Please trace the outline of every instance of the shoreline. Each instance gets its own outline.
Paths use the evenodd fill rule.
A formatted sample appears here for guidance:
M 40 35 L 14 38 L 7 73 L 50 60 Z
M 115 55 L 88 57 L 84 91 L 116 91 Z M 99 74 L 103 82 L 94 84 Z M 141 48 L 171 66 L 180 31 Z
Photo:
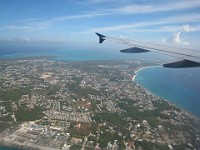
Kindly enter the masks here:
M 106 76 L 106 80 L 102 80 L 102 84 L 99 85 L 102 87 L 106 85 L 110 86 L 108 87 L 110 88 L 104 90 L 107 91 L 111 91 L 113 87 L 118 87 L 115 89 L 113 89 L 113 93 L 109 92 L 107 97 L 106 92 L 105 97 L 102 97 L 102 101 L 105 100 L 106 102 L 111 99 L 111 101 L 119 97 L 112 97 L 108 96 L 119 91 L 120 93 L 125 93 L 123 97 L 123 95 L 119 98 L 124 98 L 124 102 L 121 104 L 123 104 L 119 111 L 120 114 L 124 112 L 125 114 L 129 107 L 128 105 L 133 105 L 135 106 L 129 108 L 132 110 L 137 109 L 138 113 L 137 112 L 135 117 L 134 111 L 129 113 L 129 111 L 127 117 L 127 118 L 120 118 L 124 116 L 122 115 L 124 114 L 118 116 L 118 118 L 124 120 L 122 121 L 126 121 L 123 125 L 127 125 L 127 127 L 130 122 L 134 122 L 134 125 L 131 127 L 130 132 L 135 131 L 137 131 L 136 127 L 137 123 L 143 123 L 144 119 L 148 121 L 149 121 L 149 129 L 152 129 L 152 133 L 151 139 L 145 138 L 147 139 L 151 142 L 153 138 L 157 140 L 157 135 L 156 136 L 157 128 L 159 125 L 163 123 L 159 118 L 164 120 L 167 119 L 167 120 L 170 124 L 168 125 L 173 125 L 174 121 L 178 125 L 176 127 L 180 124 L 176 122 L 178 121 L 184 125 L 188 125 L 190 123 L 185 123 L 184 120 L 185 119 L 188 121 L 193 120 L 194 117 L 185 111 L 181 109 L 175 105 L 172 104 L 168 101 L 163 99 L 160 97 L 155 95 L 139 85 L 139 86 L 134 83 L 130 82 L 132 75 L 127 73 L 134 73 L 135 75 L 141 75 L 146 72 L 145 71 L 143 72 L 137 73 L 143 69 L 148 68 L 150 68 L 146 70 L 147 72 L 147 79 L 150 74 L 148 74 L 148 71 L 153 71 L 161 69 L 162 68 L 155 68 L 161 66 L 138 66 L 130 69 L 128 67 L 124 67 L 121 71 L 120 73 L 124 73 L 124 72 L 122 71 L 127 70 L 124 75 L 125 76 L 121 76 L 126 80 L 117 80 L 113 82 L 108 83 L 108 84 L 104 84 L 104 82 L 107 82 L 107 78 L 109 79 L 110 76 Z M 66 116 L 58 116 L 59 118 L 58 119 L 53 116 L 51 120 L 56 119 L 58 120 L 58 124 L 56 124 L 57 122 L 52 126 L 51 124 L 43 124 L 43 121 L 45 121 L 45 119 L 40 122 L 35 122 L 34 124 L 30 124 L 26 126 L 26 122 L 25 121 L 25 125 L 16 126 L 16 128 L 9 128 L 5 134 L 8 137 L 2 138 L 0 133 L 0 142 L 1 140 L 6 143 L 6 141 L 9 146 L 15 145 L 15 144 L 19 146 L 19 149 L 12 148 L 14 149 L 12 150 L 28 149 L 32 148 L 33 149 L 54 150 L 58 148 L 58 147 L 61 148 L 62 146 L 68 139 L 72 131 L 65 128 L 62 130 L 56 131 L 54 132 L 51 127 L 56 126 L 60 127 L 60 121 L 64 121 L 68 122 L 69 119 L 64 120 L 60 120 Z M 98 69 L 103 72 L 103 73 L 98 76 L 98 78 L 95 78 L 96 73 L 95 75 L 90 77 L 87 73 L 86 75 L 81 72 L 78 72 L 79 73 L 84 75 L 85 76 L 89 76 L 92 80 L 94 76 L 94 82 L 96 85 L 96 80 L 100 80 L 100 77 L 104 77 L 104 73 L 108 74 L 108 75 L 112 75 L 112 73 L 116 75 L 118 75 L 118 67 L 114 73 L 112 69 L 111 72 L 104 72 L 105 67 L 101 70 L 97 67 Z M 72 72 L 74 71 L 74 74 L 71 74 L 70 78 L 76 77 L 77 72 L 72 68 L 70 68 L 71 73 Z M 122 136 L 127 136 L 129 131 L 128 130 L 130 129 L 126 128 L 127 129 L 124 134 L 123 132 L 123 128 L 119 130 L 116 131 L 121 132 L 121 130 L 124 135 Z M 167 106 L 166 111 L 162 111 L 166 109 L 160 106 L 157 102 L 157 101 L 164 104 L 165 101 L 166 101 L 166 104 L 162 106 Z M 168 118 L 166 113 L 171 113 L 170 111 L 176 115 L 171 117 L 173 118 Z M 111 124 L 110 123 L 114 124 L 113 128 L 117 127 L 118 129 L 118 122 L 115 123 L 111 122 L 108 121 L 109 126 Z M 118 102 L 113 104 L 112 103 L 108 103 L 108 107 L 110 107 L 109 105 L 117 106 L 117 104 L 120 104 L 120 101 L 116 101 Z M 54 65 L 57 69 L 58 68 L 57 61 L 55 65 L 50 63 L 49 68 Z M 134 100 L 134 103 L 131 102 L 129 103 L 130 100 L 126 101 L 127 97 L 128 99 L 130 94 L 130 99 Z M 70 145 L 68 146 L 74 145 L 74 141 L 70 139 Z M 61 67 L 59 68 L 62 68 L 56 72 L 58 73 L 63 72 L 63 68 Z M 83 119 L 84 118 L 79 118 L 74 121 L 78 122 L 78 121 Z M 94 98 L 91 95 L 90 101 L 92 102 Z M 125 81 L 121 86 L 119 81 Z M 187 135 L 193 135 L 188 131 L 187 131 L 183 133 L 190 133 Z M 66 82 L 65 79 L 63 79 L 63 83 L 65 86 Z M 56 143 L 51 145 L 52 140 L 53 141 L 58 142 Z M 52 112 L 56 111 L 54 105 L 52 111 Z M 46 59 L 45 61 L 37 62 L 40 63 L 46 63 Z M 104 122 L 102 118 L 102 123 L 106 122 L 107 123 L 106 117 Z M 96 128 L 95 127 L 94 132 L 99 130 L 100 129 Z M 113 109 L 114 111 L 119 109 L 114 107 Z M 174 139 L 168 138 L 169 142 Z M 162 140 L 158 139 L 162 142 L 167 140 L 163 139 Z M 94 67 L 88 65 L 89 69 Z M 42 127 L 38 125 L 43 125 L 48 127 Z M 69 136 L 64 132 L 68 132 L 69 130 Z M 139 138 L 137 136 L 137 139 L 133 139 L 133 142 Z M 72 123 L 72 129 L 75 127 Z M 91 127 L 89 126 L 88 130 L 90 131 Z M 139 129 L 137 134 L 141 133 Z M 46 73 L 48 70 L 43 69 Z M 99 99 L 97 96 L 97 100 L 100 99 L 101 101 L 101 96 Z M 119 89 L 119 88 L 123 89 L 120 92 Z M 53 136 L 52 138 L 48 138 L 49 136 Z M 110 69 L 109 67 L 105 69 L 108 70 Z M 101 111 L 96 112 L 101 114 Z M 111 66 L 114 65 L 112 61 Z M 100 66 L 98 64 L 94 65 L 96 66 Z M 108 114 L 110 109 L 110 108 L 105 108 L 109 110 Z M 194 129 L 199 129 L 195 127 L 194 125 Z M 181 135 L 186 136 L 180 132 Z M 65 113 L 66 111 L 62 112 L 60 113 Z M 100 125 L 101 122 L 97 122 Z M 165 127 L 169 127 L 166 124 Z M 137 77 L 138 80 L 140 76 Z M 92 115 L 91 113 L 87 115 Z M 94 122 L 96 122 L 97 121 L 95 119 Z M 63 139 L 61 142 L 59 140 Z M 34 65 L 37 66 L 37 63 Z M 130 120 L 129 117 L 128 119 L 130 113 Z M 173 130 L 177 131 L 174 128 Z M 6 147 L 5 147 L 6 150 L 8 148 Z M 84 138 L 81 136 L 80 134 L 81 138 Z M 73 67 L 76 69 L 78 68 Z M 59 85 L 62 85 L 62 81 L 61 84 Z M 61 65 L 63 65 L 62 62 Z M 98 106 L 98 104 L 95 105 Z M 161 114 L 164 113 L 164 115 Z M 176 132 L 179 133 L 179 131 Z M 88 64 L 87 62 L 86 65 Z M 121 67 L 120 65 L 119 68 Z M 59 77 L 61 76 L 56 76 Z M 126 93 L 127 90 L 127 95 Z M 48 97 L 47 100 L 48 102 Z M 55 101 L 57 100 L 56 98 Z M 152 103 L 155 102 L 157 103 Z M 125 105 L 124 107 L 122 106 Z M 139 114 L 141 113 L 142 115 Z M 120 126 L 121 128 L 121 123 Z M 3 134 L 2 137 L 4 136 Z M 73 137 L 72 135 L 71 138 Z M 23 147 L 20 146 L 22 145 Z
M 138 68 L 137 68 L 134 75 L 133 74 L 132 81 L 134 82 L 138 72 L 144 69 L 149 68 L 161 67 L 163 66 L 149 66 L 143 67 L 145 66 Z
M 145 67 L 141 67 L 137 69 L 136 69 L 135 73 L 132 78 L 132 81 L 136 84 L 137 84 L 141 87 L 147 92 L 155 96 L 160 98 L 171 105 L 178 108 L 188 116 L 189 116 L 191 117 L 199 120 L 200 118 L 200 116 L 198 116 L 194 114 L 193 113 L 188 111 L 189 110 L 186 110 L 180 106 L 179 106 L 173 102 L 169 99 L 166 99 L 153 93 L 148 90 L 143 86 L 142 85 L 135 82 L 135 78 L 136 78 L 138 72 L 142 70 L 148 68 L 152 68 L 161 67 L 163 66 L 147 66 Z

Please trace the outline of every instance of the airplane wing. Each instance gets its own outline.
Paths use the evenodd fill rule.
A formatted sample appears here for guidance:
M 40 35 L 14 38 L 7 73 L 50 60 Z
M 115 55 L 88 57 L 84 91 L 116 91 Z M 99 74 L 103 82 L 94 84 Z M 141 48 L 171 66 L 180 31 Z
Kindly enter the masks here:
M 130 48 L 121 50 L 120 51 L 124 53 L 141 53 L 153 51 L 154 52 L 159 52 L 164 54 L 167 55 L 181 59 L 181 61 L 174 62 L 166 64 L 163 64 L 163 67 L 174 68 L 183 68 L 196 67 L 200 67 L 200 51 L 191 49 L 176 47 L 159 44 L 152 43 L 148 42 L 144 42 L 122 38 L 118 38 L 108 37 L 99 33 L 96 33 L 99 38 L 99 43 L 103 43 L 105 39 L 106 40 L 107 40 L 122 44 L 130 46 Z

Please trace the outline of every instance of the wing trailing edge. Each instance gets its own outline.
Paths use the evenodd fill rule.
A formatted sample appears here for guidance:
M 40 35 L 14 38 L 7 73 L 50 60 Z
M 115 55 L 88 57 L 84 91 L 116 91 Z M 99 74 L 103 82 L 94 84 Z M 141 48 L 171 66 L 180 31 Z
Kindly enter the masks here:
M 126 45 L 132 47 L 127 49 L 119 50 L 123 53 L 140 53 L 152 51 L 155 52 L 159 52 L 163 54 L 182 59 L 181 61 L 172 62 L 172 63 L 163 64 L 163 67 L 170 68 L 185 68 L 196 67 L 200 67 L 200 50 L 196 50 L 178 47 L 176 47 L 165 45 L 147 42 L 143 42 L 134 40 L 130 40 L 126 39 L 109 37 L 106 36 L 96 32 L 96 33 L 99 38 L 99 43 L 104 43 L 102 42 L 106 39 L 111 41 L 114 42 Z

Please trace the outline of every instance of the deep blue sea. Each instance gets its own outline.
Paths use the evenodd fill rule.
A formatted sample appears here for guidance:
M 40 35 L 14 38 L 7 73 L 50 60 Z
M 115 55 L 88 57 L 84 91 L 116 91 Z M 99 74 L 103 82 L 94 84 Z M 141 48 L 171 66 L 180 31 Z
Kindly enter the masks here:
M 0 150 L 23 150 L 19 148 L 6 147 L 0 147 Z
M 184 109 L 193 114 L 200 117 L 200 68 L 175 69 L 171 68 L 156 67 L 152 67 L 150 68 L 145 68 L 137 72 L 137 74 L 135 80 L 138 84 L 143 86 L 144 88 L 152 93 L 169 101 Z

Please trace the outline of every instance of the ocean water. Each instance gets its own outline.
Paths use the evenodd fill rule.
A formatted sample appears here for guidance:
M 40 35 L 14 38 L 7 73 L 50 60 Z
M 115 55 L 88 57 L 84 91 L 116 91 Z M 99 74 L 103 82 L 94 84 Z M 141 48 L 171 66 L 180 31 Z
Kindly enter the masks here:
M 3 146 L 1 147 L 0 145 L 0 150 L 23 150 L 23 149 L 11 147 L 7 147 Z
M 5 52 L 0 50 L 0 59 L 6 59 L 19 58 L 37 56 L 51 56 L 55 57 L 52 59 L 56 60 L 60 60 L 63 61 L 67 60 L 67 61 L 86 60 L 106 60 L 125 59 L 148 59 L 149 61 L 149 54 L 153 56 L 154 55 L 156 55 L 152 53 L 146 54 L 135 54 L 137 55 L 131 54 L 122 53 L 118 50 L 101 50 L 83 49 L 75 49 L 71 48 L 73 49 L 54 50 L 38 50 L 28 51 L 28 52 L 25 50 L 20 51 L 18 50 L 14 51 L 10 52 L 12 51 Z M 159 59 L 162 59 L 159 54 Z M 166 59 L 165 57 L 162 58 Z
M 135 82 L 142 86 L 147 90 L 154 94 L 171 102 L 182 108 L 187 111 L 195 115 L 200 117 L 200 108 L 199 110 L 200 104 L 200 68 L 175 69 L 171 68 L 155 67 L 151 67 L 149 68 L 145 68 L 137 72 L 136 79 L 135 77 Z

